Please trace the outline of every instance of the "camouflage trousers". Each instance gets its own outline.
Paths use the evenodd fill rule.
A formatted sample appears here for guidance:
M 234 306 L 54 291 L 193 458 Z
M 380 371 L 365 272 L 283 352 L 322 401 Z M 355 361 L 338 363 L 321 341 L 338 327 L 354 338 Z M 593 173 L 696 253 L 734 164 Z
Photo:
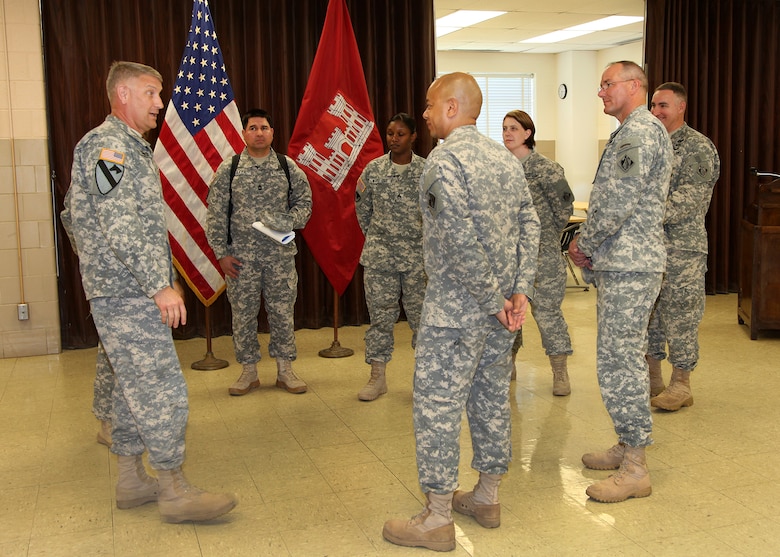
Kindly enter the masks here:
M 470 430 L 473 450 L 472 467 L 478 471 L 493 474 L 506 474 L 511 457 L 511 422 L 509 397 L 511 368 L 511 348 L 514 335 L 503 328 L 493 316 L 486 318 L 484 325 L 466 330 L 434 327 L 424 325 L 420 327 L 415 355 L 416 360 L 414 381 L 413 412 L 419 481 L 423 491 L 442 494 L 454 492 L 458 485 L 458 471 L 460 456 L 459 442 L 462 414 L 465 407 Z
M 555 254 L 556 262 L 539 266 L 535 283 L 535 295 L 530 302 L 531 313 L 539 329 L 543 346 L 547 355 L 571 355 L 573 351 L 567 325 L 561 307 L 566 289 L 566 270 L 562 263 L 559 246 Z
M 188 416 L 187 389 L 173 341 L 171 331 L 160 319 L 160 312 L 153 300 L 146 298 L 96 298 L 89 301 L 94 321 L 114 373 L 112 452 L 124 456 L 140 455 L 147 449 L 150 464 L 154 469 L 165 470 L 180 467 L 184 459 L 185 433 Z
M 394 344 L 393 328 L 400 314 L 400 302 L 402 302 L 407 321 L 412 331 L 412 347 L 416 347 L 416 339 L 426 284 L 426 277 L 423 267 L 417 270 L 401 272 L 395 271 L 382 271 L 367 267 L 364 271 L 364 290 L 371 323 L 365 334 L 365 359 L 368 364 L 373 360 L 381 362 L 390 362 Z
M 239 364 L 256 363 L 261 359 L 257 320 L 262 301 L 264 301 L 268 320 L 270 334 L 268 352 L 271 357 L 292 360 L 297 358 L 294 331 L 294 307 L 297 296 L 298 275 L 295 266 L 295 256 L 278 250 L 264 255 L 269 256 L 262 263 L 256 260 L 238 258 L 244 263 L 237 279 L 226 278 L 228 297 L 231 305 L 233 342 L 236 359 Z
M 647 346 L 647 328 L 652 307 L 660 288 L 663 273 L 650 273 L 595 271 L 593 275 L 597 289 L 597 374 L 603 401 L 611 417 L 619 440 L 634 448 L 651 445 L 652 423 L 649 401 L 649 377 L 644 357 Z
M 652 314 L 648 331 L 648 354 L 659 361 L 666 358 L 666 346 L 668 342 L 670 364 L 685 371 L 692 371 L 696 367 L 699 356 L 698 329 L 704 314 L 705 304 L 705 276 L 707 265 L 707 255 L 702 253 L 670 250 L 667 259 L 667 268 L 662 282 L 661 289 Z
M 97 348 L 96 367 L 96 373 L 93 385 L 93 413 L 98 420 L 105 421 L 112 421 L 112 403 L 114 384 L 114 374 L 104 348 L 100 341 Z

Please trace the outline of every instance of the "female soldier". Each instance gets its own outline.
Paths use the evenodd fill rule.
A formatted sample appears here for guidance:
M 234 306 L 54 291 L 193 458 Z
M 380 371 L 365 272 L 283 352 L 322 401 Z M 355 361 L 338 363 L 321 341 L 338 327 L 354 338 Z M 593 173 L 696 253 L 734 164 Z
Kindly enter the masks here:
M 393 328 L 399 316 L 401 300 L 412 333 L 412 344 L 414 348 L 426 283 L 423 263 L 422 240 L 422 220 L 419 204 L 419 181 L 425 159 L 413 153 L 412 147 L 416 137 L 416 121 L 408 114 L 400 113 L 392 117 L 386 129 L 386 139 L 389 152 L 366 165 L 356 187 L 356 214 L 365 239 L 360 262 L 364 267 L 364 290 L 370 317 L 370 325 L 365 336 L 365 362 L 371 365 L 370 379 L 358 394 L 359 400 L 370 401 L 387 392 L 385 373 L 386 364 L 391 358 L 394 343 Z
M 541 231 L 537 273 L 535 283 L 536 294 L 530 303 L 531 311 L 540 331 L 542 343 L 549 358 L 553 372 L 553 395 L 566 396 L 571 392 L 567 368 L 567 356 L 573 353 L 567 325 L 562 314 L 561 307 L 565 291 L 566 273 L 561 253 L 560 235 L 573 212 L 574 196 L 565 178 L 563 168 L 558 164 L 535 151 L 535 124 L 525 111 L 513 110 L 506 115 L 503 122 L 503 139 L 505 145 L 521 162 L 541 225 Z M 522 342 L 522 337 L 520 332 L 513 348 L 513 360 Z

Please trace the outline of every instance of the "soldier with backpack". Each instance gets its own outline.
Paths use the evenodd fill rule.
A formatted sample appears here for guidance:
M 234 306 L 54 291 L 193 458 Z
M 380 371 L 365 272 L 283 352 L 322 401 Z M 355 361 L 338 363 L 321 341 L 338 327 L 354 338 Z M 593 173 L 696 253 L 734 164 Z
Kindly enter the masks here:
M 257 316 L 264 298 L 270 328 L 269 355 L 277 360 L 276 386 L 292 393 L 305 393 L 308 385 L 292 371 L 292 362 L 297 356 L 294 334 L 293 311 L 297 295 L 296 242 L 282 243 L 257 229 L 256 222 L 271 230 L 284 233 L 303 228 L 311 215 L 312 203 L 311 189 L 304 173 L 291 159 L 274 151 L 272 147 L 273 129 L 271 116 L 265 110 L 253 109 L 242 116 L 243 136 L 246 146 L 242 153 L 224 161 L 216 171 L 209 190 L 206 236 L 226 276 L 227 293 L 232 309 L 233 342 L 237 362 L 242 365 L 242 374 L 229 388 L 230 395 L 240 396 L 260 387 L 256 364 L 261 358 L 259 342 L 257 336 Z

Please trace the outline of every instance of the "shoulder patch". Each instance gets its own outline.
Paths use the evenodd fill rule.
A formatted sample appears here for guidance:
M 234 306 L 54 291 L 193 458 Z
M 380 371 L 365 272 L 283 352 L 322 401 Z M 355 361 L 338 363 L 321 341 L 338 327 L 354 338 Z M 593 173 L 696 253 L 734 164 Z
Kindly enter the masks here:
M 689 159 L 689 167 L 692 174 L 703 182 L 708 182 L 712 174 L 711 165 L 711 161 L 706 157 L 700 153 L 698 153 Z
M 95 168 L 95 184 L 97 192 L 92 192 L 106 195 L 119 185 L 125 171 L 124 165 L 120 163 L 108 161 L 102 158 L 104 153 L 101 153 L 101 157 L 98 161 Z M 122 162 L 124 159 L 124 155 L 120 153 Z
M 640 153 L 639 142 L 630 138 L 620 143 L 616 150 L 616 158 L 617 168 L 621 171 L 623 176 L 628 177 L 638 176 L 640 171 Z
M 108 162 L 122 165 L 124 164 L 125 154 L 111 149 L 102 148 L 100 154 L 99 159 Z
M 443 199 L 441 193 L 441 183 L 439 179 L 438 172 L 436 168 L 432 166 L 422 178 L 422 186 L 425 193 L 425 200 L 429 213 L 435 218 L 441 211 L 443 207 Z
M 620 158 L 618 162 L 621 169 L 626 173 L 630 171 L 636 163 L 632 157 L 630 153 L 626 153 Z

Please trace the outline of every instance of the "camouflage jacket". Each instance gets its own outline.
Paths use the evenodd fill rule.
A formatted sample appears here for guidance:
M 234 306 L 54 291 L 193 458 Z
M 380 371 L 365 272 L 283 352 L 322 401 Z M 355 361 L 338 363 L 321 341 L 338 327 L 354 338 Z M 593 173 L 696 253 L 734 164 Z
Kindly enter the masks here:
M 407 271 L 423 267 L 422 245 L 422 220 L 419 204 L 419 185 L 425 159 L 412 152 L 412 161 L 401 175 L 387 153 L 366 164 L 356 188 L 355 206 L 358 222 L 365 236 L 360 262 L 363 266 L 386 271 Z
M 504 301 L 517 292 L 532 297 L 537 263 L 540 226 L 519 160 L 501 145 L 479 133 L 474 125 L 458 127 L 430 153 L 424 168 L 420 192 L 420 204 L 423 216 L 423 252 L 428 283 L 420 323 L 441 327 L 466 328 L 476 325 L 484 326 L 487 317 L 502 311 Z
M 171 258 L 159 172 L 153 160 L 153 152 L 149 144 L 141 135 L 115 116 L 109 115 L 103 123 L 86 134 L 75 147 L 71 175 L 71 184 L 65 198 L 62 221 L 79 257 L 82 282 L 87 299 L 99 297 L 151 297 L 164 288 L 172 285 L 175 277 Z
M 207 239 L 218 260 L 230 254 L 241 260 L 262 257 L 264 253 L 279 251 L 294 256 L 297 251 L 296 242 L 282 245 L 251 226 L 258 220 L 271 229 L 283 232 L 303 228 L 311 215 L 312 205 L 312 193 L 305 173 L 287 156 L 287 161 L 290 174 L 290 185 L 273 149 L 265 159 L 257 160 L 250 156 L 245 148 L 241 154 L 232 183 L 232 213 L 228 224 L 228 208 L 231 197 L 230 169 L 232 157 L 227 158 L 218 168 L 209 186 L 206 226 Z M 227 244 L 229 225 L 232 244 Z
M 573 211 L 574 196 L 566 180 L 563 169 L 560 164 L 540 154 L 534 150 L 528 155 L 521 159 L 529 189 L 541 224 L 540 247 L 540 257 L 544 256 L 560 258 L 561 249 L 560 236 L 562 230 L 568 223 Z
M 666 259 L 663 229 L 664 208 L 669 186 L 673 157 L 671 142 L 665 129 L 659 120 L 653 116 L 645 106 L 639 106 L 630 113 L 620 127 L 612 133 L 601 157 L 590 198 L 587 220 L 581 227 L 577 245 L 584 254 L 591 257 L 593 269 L 598 271 L 664 272 Z
M 707 233 L 705 227 L 705 219 L 711 199 L 714 186 L 720 175 L 720 160 L 714 144 L 705 136 L 684 123 L 681 127 L 674 131 L 670 136 L 674 152 L 674 161 L 669 193 L 666 202 L 664 226 L 666 247 L 680 250 L 707 253 L 708 249 Z

